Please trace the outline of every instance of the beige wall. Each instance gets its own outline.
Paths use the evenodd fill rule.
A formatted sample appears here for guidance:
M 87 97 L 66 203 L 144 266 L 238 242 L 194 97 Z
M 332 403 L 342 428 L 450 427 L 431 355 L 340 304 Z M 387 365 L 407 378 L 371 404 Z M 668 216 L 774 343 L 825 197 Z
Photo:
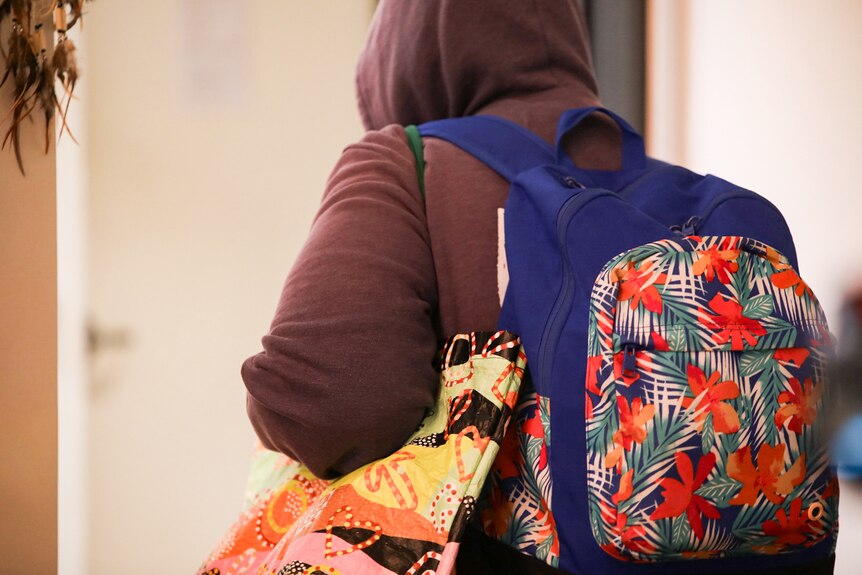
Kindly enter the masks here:
M 855 0 L 760 0 L 754 3 L 743 0 L 653 0 L 650 7 L 654 22 L 651 46 L 657 56 L 651 64 L 651 90 L 652 152 L 663 159 L 682 163 L 697 171 L 714 173 L 765 195 L 783 211 L 793 232 L 803 275 L 817 293 L 830 317 L 835 319 L 843 290 L 862 279 L 862 272 L 857 272 L 862 236 L 854 233 L 862 205 L 854 170 L 862 151 L 862 107 L 862 66 L 857 65 L 862 54 L 862 3 Z
M 10 149 L 0 151 L 0 414 L 0 540 L 3 575 L 31 575 L 55 573 L 57 568 L 57 424 L 56 237 L 55 158 L 53 145 L 48 155 L 44 154 L 44 123 L 42 118 L 22 124 L 22 149 L 27 177 L 21 176 Z M 4 117 L 12 101 L 11 82 L 0 90 L 0 118 Z M 0 136 L 5 135 L 8 124 L 0 124 Z
M 245 391 L 238 371 L 243 360 L 260 349 L 260 338 L 268 328 L 284 278 L 307 233 L 329 173 L 344 146 L 362 135 L 354 99 L 354 66 L 370 19 L 371 3 L 346 0 L 311 2 L 303 0 L 115 0 L 91 3 L 86 24 L 87 125 L 89 313 L 96 328 L 127 343 L 103 348 L 90 360 L 90 525 L 88 574 L 191 573 L 214 547 L 240 511 L 254 437 L 245 413 Z

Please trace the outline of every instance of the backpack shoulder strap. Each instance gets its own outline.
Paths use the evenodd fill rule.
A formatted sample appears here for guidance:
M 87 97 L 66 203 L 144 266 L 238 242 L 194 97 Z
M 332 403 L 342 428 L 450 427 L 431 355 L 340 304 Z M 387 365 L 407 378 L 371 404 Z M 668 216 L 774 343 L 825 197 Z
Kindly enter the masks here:
M 422 137 L 433 137 L 447 141 L 477 158 L 510 182 L 520 173 L 538 166 L 557 163 L 553 148 L 532 132 L 510 121 L 494 116 L 481 115 L 432 121 L 419 126 L 418 130 Z

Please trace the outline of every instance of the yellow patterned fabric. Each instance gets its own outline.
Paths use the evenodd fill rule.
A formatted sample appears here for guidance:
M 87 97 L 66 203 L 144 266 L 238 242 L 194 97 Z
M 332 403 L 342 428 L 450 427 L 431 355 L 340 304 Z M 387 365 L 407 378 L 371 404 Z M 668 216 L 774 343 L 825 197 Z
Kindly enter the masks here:
M 460 539 L 502 441 L 516 401 L 526 362 L 518 337 L 507 332 L 461 334 L 448 339 L 440 353 L 440 394 L 436 405 L 402 449 L 331 482 L 315 478 L 301 463 L 259 447 L 255 455 L 244 512 L 198 571 L 199 575 L 255 574 L 259 575 L 374 574 L 417 574 L 429 571 L 441 575 L 452 573 Z

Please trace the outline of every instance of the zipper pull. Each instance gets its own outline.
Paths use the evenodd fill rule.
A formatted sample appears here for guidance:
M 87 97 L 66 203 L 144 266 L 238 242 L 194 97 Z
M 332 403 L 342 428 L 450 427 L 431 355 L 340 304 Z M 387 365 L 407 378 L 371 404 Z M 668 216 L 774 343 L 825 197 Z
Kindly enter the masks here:
M 698 216 L 691 216 L 683 225 L 674 225 L 670 226 L 670 230 L 682 237 L 693 236 L 702 219 Z
M 628 378 L 634 378 L 637 376 L 636 355 L 636 345 L 628 343 L 624 345 L 623 352 L 624 356 L 623 357 L 622 369 L 623 377 Z
M 576 189 L 582 189 L 586 187 L 578 181 L 578 180 L 571 176 L 565 176 L 560 178 L 561 183 L 565 186 L 569 188 Z
M 691 216 L 681 228 L 681 234 L 685 237 L 689 236 L 694 235 L 698 226 L 700 223 L 700 216 Z

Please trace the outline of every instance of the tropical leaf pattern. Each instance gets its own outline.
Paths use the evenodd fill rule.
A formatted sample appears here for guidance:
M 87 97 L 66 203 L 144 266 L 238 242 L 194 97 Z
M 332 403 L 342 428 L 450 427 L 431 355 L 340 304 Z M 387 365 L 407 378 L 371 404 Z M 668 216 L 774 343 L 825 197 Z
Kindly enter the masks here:
M 533 388 L 529 370 L 525 370 L 520 395 L 511 422 L 489 476 L 484 497 L 480 500 L 482 528 L 487 535 L 556 567 L 559 560 L 559 541 L 551 507 L 551 471 L 548 462 L 550 443 L 550 403 L 548 398 L 538 395 Z
M 813 545 L 837 531 L 838 496 L 820 421 L 825 400 L 824 362 L 833 344 L 823 312 L 812 292 L 782 254 L 758 241 L 739 237 L 689 237 L 646 244 L 610 260 L 597 279 L 592 294 L 586 382 L 586 422 L 589 504 L 593 534 L 601 549 L 621 559 L 643 562 L 790 552 Z

